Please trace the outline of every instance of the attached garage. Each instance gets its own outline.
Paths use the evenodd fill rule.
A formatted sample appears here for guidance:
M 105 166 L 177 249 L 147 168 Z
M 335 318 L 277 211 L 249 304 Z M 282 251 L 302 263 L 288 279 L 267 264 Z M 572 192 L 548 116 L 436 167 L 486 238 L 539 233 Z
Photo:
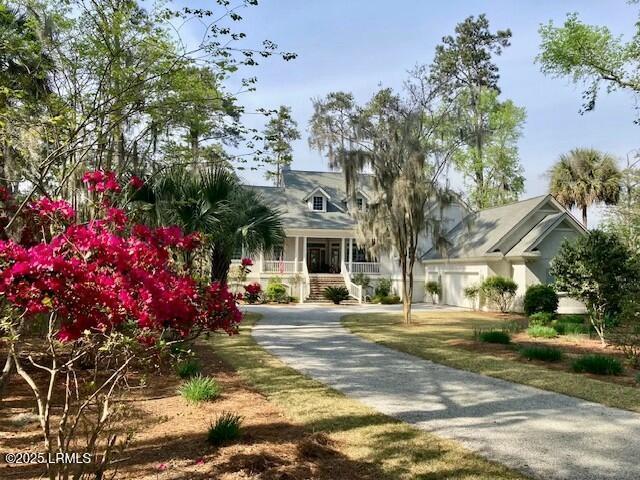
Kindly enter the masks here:
M 467 307 L 472 309 L 473 305 L 472 302 L 464 296 L 464 289 L 478 284 L 480 280 L 480 276 L 478 272 L 459 271 L 444 271 L 441 275 L 443 303 L 447 305 Z

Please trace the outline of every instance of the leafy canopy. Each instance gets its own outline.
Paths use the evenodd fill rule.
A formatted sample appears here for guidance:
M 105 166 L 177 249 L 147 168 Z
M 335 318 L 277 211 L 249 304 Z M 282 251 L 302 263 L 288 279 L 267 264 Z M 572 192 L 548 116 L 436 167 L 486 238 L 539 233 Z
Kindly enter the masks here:
M 625 43 L 620 37 L 616 36 L 605 26 L 594 26 L 583 23 L 576 13 L 568 14 L 563 26 L 557 26 L 551 21 L 539 29 L 541 39 L 540 50 L 537 60 L 540 64 L 542 72 L 557 77 L 569 77 L 573 82 L 584 86 L 583 99 L 584 97 L 583 111 L 592 111 L 595 107 L 599 91 L 604 86 L 608 92 L 618 89 L 630 90 L 636 97 L 640 90 L 640 71 L 637 67 L 640 60 L 640 24 L 636 23 L 636 33 L 630 41 Z
M 490 31 L 489 21 L 484 14 L 476 17 L 470 16 L 456 26 L 454 36 L 446 36 L 437 47 L 434 61 L 427 70 L 424 66 L 416 72 L 428 75 L 428 82 L 437 85 L 447 100 L 456 107 L 448 133 L 458 146 L 454 161 L 455 166 L 470 184 L 469 193 L 470 201 L 476 208 L 480 209 L 515 201 L 524 190 L 524 179 L 519 161 L 517 145 L 525 118 L 525 111 L 509 100 L 503 101 L 499 99 L 499 71 L 493 57 L 501 55 L 503 49 L 510 45 L 511 30 Z

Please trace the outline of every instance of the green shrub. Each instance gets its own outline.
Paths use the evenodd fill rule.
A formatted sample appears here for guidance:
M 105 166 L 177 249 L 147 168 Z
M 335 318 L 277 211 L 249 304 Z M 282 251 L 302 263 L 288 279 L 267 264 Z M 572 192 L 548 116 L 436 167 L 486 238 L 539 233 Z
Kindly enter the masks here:
M 324 298 L 331 301 L 335 304 L 340 304 L 340 302 L 349 299 L 349 291 L 344 286 L 340 286 L 334 287 L 330 286 L 326 287 L 323 293 Z
M 554 319 L 554 314 L 546 312 L 540 312 L 532 314 L 529 318 L 529 326 L 542 326 L 549 325 Z
M 566 334 L 566 330 L 565 326 L 569 324 L 566 324 L 560 323 L 554 320 L 549 326 L 554 329 L 557 333 L 557 334 L 561 336 Z
M 481 287 L 478 285 L 471 285 L 473 286 L 466 287 L 464 288 L 463 293 L 465 297 L 466 298 L 473 302 L 477 301 L 476 300 L 479 296 L 481 292 Z
M 558 333 L 554 328 L 547 326 L 538 325 L 527 328 L 527 334 L 532 337 L 537 338 L 553 338 L 557 337 Z
M 616 358 L 595 354 L 582 356 L 572 364 L 573 371 L 580 373 L 584 372 L 603 375 L 620 375 L 623 370 L 622 364 Z
M 541 346 L 533 346 L 529 347 L 525 347 L 520 350 L 520 354 L 521 356 L 530 360 L 538 360 L 552 362 L 556 362 L 561 360 L 563 356 L 562 351 L 556 348 Z
M 567 292 L 568 296 L 576 299 L 588 306 L 590 320 L 603 345 L 605 342 L 606 332 L 611 325 L 610 320 L 615 318 L 620 312 L 628 292 L 632 291 L 640 281 L 640 271 L 635 256 L 616 234 L 597 230 L 590 230 L 588 234 L 572 240 L 566 239 L 551 262 L 549 272 L 555 279 L 554 284 L 559 291 Z
M 241 429 L 242 417 L 236 414 L 229 412 L 222 412 L 210 426 L 207 437 L 207 441 L 211 444 L 217 446 L 238 439 L 241 435 Z
M 433 296 L 436 295 L 440 295 L 441 293 L 441 288 L 439 282 L 435 281 L 429 281 L 425 283 L 425 291 L 431 295 Z
M 567 323 L 578 324 L 583 325 L 585 322 L 585 318 L 583 315 L 575 314 L 568 314 L 566 315 L 561 315 L 558 317 L 558 321 L 559 321 L 566 324 Z
M 219 397 L 221 393 L 221 388 L 217 382 L 212 378 L 199 375 L 191 378 L 181 385 L 177 392 L 188 401 L 193 403 L 213 400 Z
M 529 316 L 539 312 L 543 312 L 552 314 L 556 312 L 558 307 L 558 297 L 555 291 L 551 286 L 539 284 L 537 285 L 532 285 L 527 288 L 523 301 L 523 306 L 525 314 Z
M 487 331 L 482 331 L 478 333 L 478 339 L 483 342 L 489 343 L 506 344 L 510 344 L 510 336 L 507 332 L 500 330 L 489 330 Z
M 508 311 L 517 291 L 517 284 L 509 278 L 500 276 L 490 276 L 484 280 L 481 286 L 481 290 L 486 299 L 491 303 L 496 305 L 503 314 Z
M 288 299 L 287 290 L 280 277 L 275 276 L 270 278 L 267 287 L 265 291 L 265 296 L 267 300 L 271 302 L 284 303 L 288 303 Z
M 381 278 L 376 285 L 374 293 L 376 297 L 386 297 L 390 295 L 391 291 L 392 283 L 391 279 L 387 278 Z
M 636 374 L 635 379 L 636 383 L 640 384 L 640 372 Z
M 388 296 L 384 296 L 380 298 L 380 303 L 383 304 L 388 305 L 393 304 L 397 304 L 401 303 L 401 300 L 399 296 L 395 295 L 392 295 Z
M 181 379 L 187 379 L 195 376 L 200 374 L 201 370 L 201 366 L 198 360 L 194 358 L 190 358 L 179 362 L 176 366 L 176 372 Z
M 352 281 L 354 284 L 362 286 L 364 290 L 368 289 L 371 283 L 371 281 L 370 277 L 365 274 L 361 272 L 359 272 L 353 276 Z
M 589 334 L 589 327 L 583 325 L 572 323 L 564 323 L 566 322 L 555 320 L 552 325 L 554 329 L 555 328 L 559 335 L 568 335 Z

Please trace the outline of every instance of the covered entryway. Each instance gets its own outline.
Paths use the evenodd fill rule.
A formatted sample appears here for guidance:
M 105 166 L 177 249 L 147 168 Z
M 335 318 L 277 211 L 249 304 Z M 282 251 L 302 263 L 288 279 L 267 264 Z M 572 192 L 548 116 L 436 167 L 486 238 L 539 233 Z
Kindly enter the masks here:
M 307 238 L 306 259 L 308 271 L 313 274 L 317 273 L 338 274 L 341 270 L 341 251 L 343 240 L 338 238 Z

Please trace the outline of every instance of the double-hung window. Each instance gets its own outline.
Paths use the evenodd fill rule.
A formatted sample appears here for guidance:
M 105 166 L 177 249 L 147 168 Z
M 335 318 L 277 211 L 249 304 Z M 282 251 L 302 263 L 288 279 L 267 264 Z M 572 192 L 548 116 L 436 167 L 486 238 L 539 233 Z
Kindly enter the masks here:
M 314 211 L 323 211 L 324 209 L 324 197 L 320 196 L 314 196 L 312 200 L 312 207 Z

